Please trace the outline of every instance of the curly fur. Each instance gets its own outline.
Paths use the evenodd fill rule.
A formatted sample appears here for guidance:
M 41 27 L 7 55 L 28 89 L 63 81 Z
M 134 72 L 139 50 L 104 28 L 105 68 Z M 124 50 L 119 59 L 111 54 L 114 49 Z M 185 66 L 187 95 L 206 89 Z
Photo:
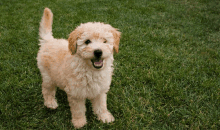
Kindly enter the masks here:
M 66 92 L 67 94 L 71 112 L 72 114 L 72 121 L 73 125 L 77 128 L 83 127 L 86 123 L 85 110 L 86 112 L 85 103 L 85 99 L 90 99 L 92 103 L 94 113 L 98 115 L 98 119 L 108 123 L 114 121 L 114 118 L 111 113 L 107 110 L 107 106 L 106 102 L 107 98 L 107 92 L 109 91 L 112 77 L 113 69 L 113 54 L 114 50 L 117 54 L 119 48 L 120 32 L 116 29 L 111 26 L 110 25 L 98 22 L 91 22 L 82 24 L 75 29 L 69 36 L 68 40 L 62 39 L 55 39 L 52 35 L 52 25 L 53 15 L 50 9 L 45 8 L 42 19 L 40 23 L 39 36 L 40 34 L 40 48 L 37 57 L 37 64 L 42 76 L 43 83 L 42 84 L 42 92 L 44 99 L 44 105 L 49 108 L 56 109 L 58 106 L 56 99 L 55 100 L 56 86 L 57 86 Z M 101 56 L 99 57 L 100 54 L 95 54 L 97 50 L 100 52 L 101 50 Z M 89 44 L 85 44 L 89 38 Z

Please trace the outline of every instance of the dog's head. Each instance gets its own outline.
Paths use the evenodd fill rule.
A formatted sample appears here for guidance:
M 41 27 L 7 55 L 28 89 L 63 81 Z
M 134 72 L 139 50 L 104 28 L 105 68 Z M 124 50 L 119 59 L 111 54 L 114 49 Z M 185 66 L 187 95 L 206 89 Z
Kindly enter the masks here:
M 80 55 L 83 59 L 91 61 L 90 62 L 94 68 L 99 69 L 103 67 L 105 62 L 105 59 L 108 58 L 112 56 L 114 52 L 118 53 L 119 49 L 120 33 L 118 30 L 107 24 L 96 22 L 93 23 L 91 22 L 83 24 L 82 24 L 75 29 L 70 35 L 68 39 L 69 45 L 69 49 L 72 55 L 76 54 Z

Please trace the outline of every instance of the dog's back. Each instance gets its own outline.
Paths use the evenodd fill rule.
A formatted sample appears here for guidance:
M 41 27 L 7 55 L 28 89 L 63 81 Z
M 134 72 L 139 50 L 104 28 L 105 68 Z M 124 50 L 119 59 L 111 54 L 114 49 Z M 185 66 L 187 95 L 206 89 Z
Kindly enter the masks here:
M 42 73 L 43 72 L 47 71 L 48 74 L 51 74 L 51 72 L 57 72 L 52 70 L 57 70 L 61 65 L 63 62 L 64 58 L 68 53 L 69 55 L 68 46 L 68 41 L 64 39 L 55 39 L 52 35 L 52 29 L 53 15 L 50 9 L 49 8 L 45 8 L 42 19 L 41 19 L 39 31 L 40 41 L 40 46 L 41 46 L 37 56 L 38 66 Z

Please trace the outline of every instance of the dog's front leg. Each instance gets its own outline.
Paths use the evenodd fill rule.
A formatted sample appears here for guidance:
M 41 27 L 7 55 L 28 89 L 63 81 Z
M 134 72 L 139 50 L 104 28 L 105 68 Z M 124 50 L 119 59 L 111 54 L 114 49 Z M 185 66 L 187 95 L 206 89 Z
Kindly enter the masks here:
M 83 99 L 77 99 L 68 95 L 68 99 L 69 103 L 72 116 L 72 122 L 75 128 L 79 128 L 83 127 L 87 122 L 86 121 L 85 111 L 86 113 L 85 100 Z
M 107 95 L 108 94 L 105 93 L 101 94 L 95 98 L 91 100 L 93 108 L 94 113 L 98 116 L 98 119 L 105 123 L 109 123 L 114 121 L 115 120 L 111 113 L 107 110 Z

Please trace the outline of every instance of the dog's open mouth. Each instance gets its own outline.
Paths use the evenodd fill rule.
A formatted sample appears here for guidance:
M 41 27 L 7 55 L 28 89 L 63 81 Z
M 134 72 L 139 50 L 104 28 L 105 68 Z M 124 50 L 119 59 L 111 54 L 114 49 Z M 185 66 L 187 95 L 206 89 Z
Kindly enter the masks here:
M 96 69 L 99 69 L 103 67 L 103 59 L 92 59 L 91 61 L 93 65 Z

